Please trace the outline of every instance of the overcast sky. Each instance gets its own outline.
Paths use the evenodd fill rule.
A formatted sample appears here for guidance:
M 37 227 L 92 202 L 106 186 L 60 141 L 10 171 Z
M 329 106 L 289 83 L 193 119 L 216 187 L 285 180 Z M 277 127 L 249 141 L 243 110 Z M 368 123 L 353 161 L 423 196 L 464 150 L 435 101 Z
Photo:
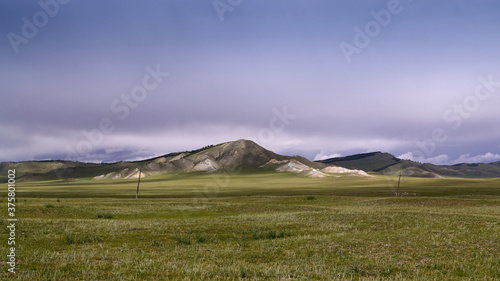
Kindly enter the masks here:
M 312 159 L 382 150 L 407 159 L 440 164 L 500 161 L 500 2 L 495 0 L 469 1 L 391 0 L 377 1 L 279 0 L 72 1 L 64 0 L 18 1 L 0 1 L 0 93 L 3 107 L 0 113 L 0 161 L 63 159 L 102 162 L 140 159 L 243 138 L 250 139 L 275 152 L 288 155 L 299 154 Z

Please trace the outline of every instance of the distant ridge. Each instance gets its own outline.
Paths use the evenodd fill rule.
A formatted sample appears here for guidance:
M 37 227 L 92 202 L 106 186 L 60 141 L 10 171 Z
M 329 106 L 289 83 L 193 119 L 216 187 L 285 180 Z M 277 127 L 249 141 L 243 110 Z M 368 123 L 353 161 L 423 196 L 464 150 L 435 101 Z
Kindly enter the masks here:
M 329 159 L 318 161 L 322 163 L 331 165 L 335 165 L 351 169 L 360 169 L 365 171 L 378 172 L 384 169 L 401 162 L 402 160 L 397 158 L 389 153 L 375 152 L 370 153 L 356 154 L 351 156 L 331 158 Z
M 140 161 L 122 161 L 114 163 L 105 163 L 101 164 L 64 161 L 38 161 L 8 162 L 0 163 L 0 173 L 6 176 L 6 169 L 16 169 L 19 181 L 89 178 L 97 180 L 127 179 L 138 178 L 140 169 L 144 177 L 162 174 L 199 172 L 208 173 L 226 172 L 231 173 L 280 172 L 289 172 L 311 177 L 327 177 L 336 169 L 330 169 L 324 172 L 320 171 L 330 165 L 314 162 L 300 156 L 283 156 L 268 150 L 249 140 L 239 140 L 215 145 L 209 145 L 196 150 L 171 153 Z M 348 174 L 360 176 L 369 176 L 358 171 L 341 170 L 341 174 Z M 7 178 L 0 178 L 4 182 Z
M 449 166 L 442 166 L 430 164 L 424 164 L 397 158 L 389 153 L 375 152 L 359 154 L 343 157 L 332 158 L 313 162 L 301 156 L 284 156 L 266 149 L 252 141 L 243 139 L 214 145 L 210 145 L 195 150 L 171 153 L 156 157 L 139 161 L 122 161 L 114 163 L 104 163 L 100 164 L 69 161 L 38 161 L 6 162 L 0 163 L 0 182 L 6 182 L 7 169 L 15 169 L 18 181 L 51 180 L 74 180 L 80 178 L 89 178 L 97 180 L 129 179 L 138 177 L 140 169 L 143 177 L 173 173 L 190 173 L 194 172 L 209 173 L 218 173 L 222 172 L 233 173 L 288 172 L 310 177 L 348 176 L 371 177 L 366 173 L 385 175 L 399 175 L 419 177 L 448 177 L 485 178 L 500 177 L 500 161 L 488 164 L 460 164 Z
M 328 165 L 334 165 L 351 169 L 360 169 L 369 172 L 373 172 L 386 175 L 396 175 L 424 177 L 452 177 L 475 178 L 487 178 L 500 177 L 500 161 L 488 164 L 469 164 L 465 163 L 448 166 L 449 165 L 437 165 L 426 163 L 420 163 L 413 161 L 400 159 L 389 153 L 377 152 L 371 152 L 343 157 L 339 157 L 316 161 Z

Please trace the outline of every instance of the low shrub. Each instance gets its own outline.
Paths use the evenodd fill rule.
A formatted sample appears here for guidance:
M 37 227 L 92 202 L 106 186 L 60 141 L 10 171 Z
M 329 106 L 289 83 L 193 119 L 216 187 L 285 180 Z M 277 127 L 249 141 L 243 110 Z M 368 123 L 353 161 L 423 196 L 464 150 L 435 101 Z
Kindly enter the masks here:
M 97 218 L 110 219 L 114 218 L 113 217 L 113 214 L 109 213 L 98 213 L 97 216 Z
M 177 242 L 180 245 L 191 245 L 191 239 L 189 237 L 185 236 L 174 235 L 173 237 Z
M 68 244 L 83 244 L 87 243 L 100 242 L 102 239 L 92 233 L 82 232 L 84 233 L 80 233 L 68 234 L 65 237 L 65 242 Z

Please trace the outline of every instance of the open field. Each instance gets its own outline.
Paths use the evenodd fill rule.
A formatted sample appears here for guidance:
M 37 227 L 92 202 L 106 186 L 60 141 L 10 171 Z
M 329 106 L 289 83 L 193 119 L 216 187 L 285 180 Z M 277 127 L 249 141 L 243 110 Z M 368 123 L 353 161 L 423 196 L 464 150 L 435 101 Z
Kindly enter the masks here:
M 195 173 L 171 175 L 165 175 L 143 178 L 140 187 L 140 197 L 163 198 L 196 197 L 207 198 L 223 196 L 265 195 L 287 196 L 292 195 L 308 195 L 315 194 L 349 196 L 386 196 L 396 191 L 398 177 L 375 176 L 371 178 L 359 177 L 346 177 L 310 178 L 288 173 L 272 173 L 251 173 L 238 175 Z M 18 195 L 32 197 L 72 198 L 79 197 L 100 197 L 135 198 L 137 179 L 121 180 L 95 180 L 88 179 L 28 182 L 19 184 Z M 500 178 L 486 179 L 470 179 L 456 178 L 434 179 L 411 177 L 402 178 L 400 192 L 416 193 L 421 196 L 496 195 L 500 195 Z
M 142 182 L 138 200 L 135 199 L 136 180 L 96 181 L 88 180 L 17 183 L 17 245 L 18 267 L 16 277 L 22 280 L 325 280 L 500 280 L 500 179 L 437 179 L 403 178 L 400 192 L 408 192 L 409 196 L 396 197 L 389 194 L 395 191 L 396 178 L 306 178 L 288 174 L 271 174 L 225 175 L 174 175 L 145 178 Z M 6 246 L 7 236 L 6 221 L 2 220 L 0 227 L 0 239 Z M 2 273 L 3 277 L 13 277 L 7 273 Z M 2 203 L 7 203 L 3 194 Z

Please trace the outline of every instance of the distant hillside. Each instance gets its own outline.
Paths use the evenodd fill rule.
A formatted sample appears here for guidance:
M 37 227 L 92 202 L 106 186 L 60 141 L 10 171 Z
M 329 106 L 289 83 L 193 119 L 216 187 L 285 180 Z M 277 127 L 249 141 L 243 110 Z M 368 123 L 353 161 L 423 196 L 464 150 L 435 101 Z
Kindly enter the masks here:
M 318 162 L 329 165 L 334 165 L 351 169 L 360 169 L 369 172 L 374 172 L 387 175 L 396 175 L 401 174 L 405 176 L 432 177 L 455 177 L 478 178 L 483 178 L 500 177 L 500 162 L 485 164 L 460 164 L 449 166 L 444 165 L 424 164 L 408 160 L 399 159 L 389 153 L 375 152 L 370 153 L 358 154 L 352 156 L 332 158 L 319 161 Z
M 366 171 L 374 172 L 378 172 L 384 169 L 401 162 L 402 160 L 397 158 L 391 154 L 379 152 L 374 152 L 370 153 L 359 154 L 343 157 L 332 158 L 324 160 L 318 161 L 318 162 L 331 165 L 335 165 L 351 169 L 360 169 Z
M 461 164 L 450 166 L 441 166 L 430 164 L 423 164 L 411 161 L 399 159 L 388 153 L 376 152 L 360 154 L 344 157 L 334 158 L 313 162 L 301 156 L 284 156 L 268 150 L 249 140 L 240 140 L 207 146 L 196 150 L 171 153 L 161 156 L 140 161 L 129 162 L 125 161 L 99 164 L 68 161 L 40 161 L 6 162 L 0 163 L 0 182 L 6 182 L 7 169 L 15 169 L 17 181 L 52 180 L 72 180 L 80 178 L 89 178 L 97 180 L 106 180 L 138 178 L 140 169 L 143 177 L 172 173 L 189 173 L 194 172 L 213 173 L 222 172 L 235 173 L 280 172 L 294 173 L 310 177 L 349 176 L 370 177 L 369 173 L 423 177 L 474 177 L 479 178 L 500 177 L 500 162 L 488 164 Z
M 21 181 L 65 179 L 90 178 L 97 180 L 121 179 L 138 178 L 140 169 L 144 177 L 162 174 L 175 173 L 204 172 L 209 173 L 221 172 L 238 173 L 267 172 L 289 172 L 311 177 L 325 177 L 334 174 L 363 176 L 367 175 L 359 171 L 341 170 L 330 167 L 326 170 L 319 171 L 328 167 L 327 164 L 312 162 L 301 156 L 285 156 L 277 154 L 262 147 L 252 141 L 244 140 L 239 140 L 204 147 L 196 150 L 172 153 L 157 157 L 140 161 L 97 164 L 66 161 L 40 161 L 10 162 L 0 163 L 0 173 L 7 176 L 7 169 L 16 169 L 17 179 Z M 0 178 L 4 182 L 7 178 Z
M 77 178 L 92 177 L 100 173 L 107 173 L 115 171 L 118 169 L 128 168 L 134 166 L 132 162 L 105 163 L 101 164 L 66 161 L 54 161 L 34 161 L 12 162 L 4 162 L 0 163 L 0 175 L 7 175 L 7 169 L 16 169 L 16 179 L 20 181 L 47 180 L 58 179 Z M 0 181 L 4 182 L 6 178 L 0 177 Z

